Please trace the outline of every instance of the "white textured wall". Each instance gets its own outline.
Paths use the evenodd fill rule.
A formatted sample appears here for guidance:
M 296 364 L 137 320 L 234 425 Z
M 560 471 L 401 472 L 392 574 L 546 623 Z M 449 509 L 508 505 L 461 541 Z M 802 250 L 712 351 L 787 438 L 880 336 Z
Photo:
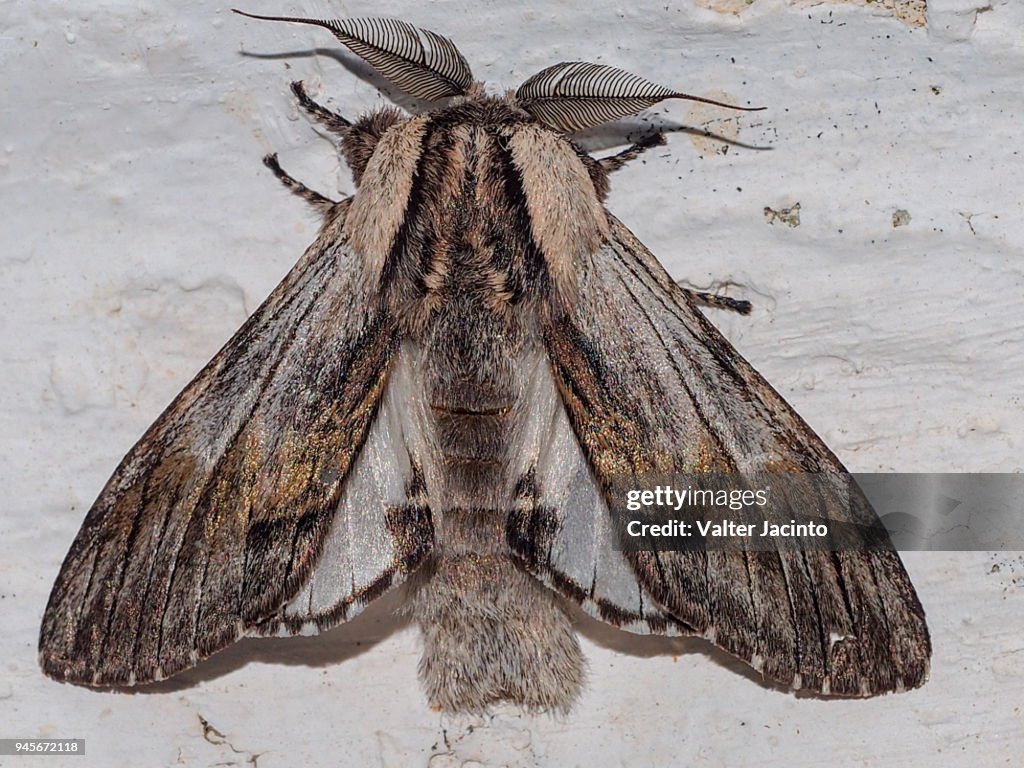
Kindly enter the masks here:
M 72 11 L 64 2 L 0 3 L 2 253 L 2 455 L 5 497 L 0 529 L 0 737 L 85 737 L 88 756 L 66 760 L 72 766 L 201 765 L 317 766 L 920 765 L 1017 765 L 1024 750 L 1024 560 L 1016 553 L 910 553 L 904 558 L 928 612 L 935 646 L 932 681 L 914 693 L 853 702 L 798 697 L 763 687 L 740 665 L 700 643 L 634 638 L 585 621 L 581 626 L 590 663 L 589 691 L 569 718 L 530 718 L 507 708 L 484 720 L 446 719 L 428 709 L 416 682 L 417 636 L 380 605 L 354 623 L 320 638 L 245 642 L 154 691 L 117 696 L 50 682 L 37 671 L 35 649 L 39 618 L 60 563 L 91 501 L 126 450 L 289 268 L 316 232 L 316 219 L 260 166 L 261 154 L 277 149 L 287 170 L 332 195 L 353 190 L 329 143 L 295 111 L 286 84 L 298 77 L 348 116 L 385 102 L 326 32 L 243 20 L 214 3 L 96 1 Z M 256 12 L 398 16 L 453 37 L 482 79 L 513 86 L 549 63 L 580 58 L 615 64 L 671 86 L 770 107 L 745 117 L 673 102 L 655 113 L 668 120 L 730 134 L 770 152 L 708 144 L 682 133 L 616 176 L 609 206 L 677 275 L 703 288 L 723 284 L 757 305 L 751 318 L 713 315 L 735 343 L 855 471 L 1021 471 L 1024 440 L 1022 94 L 1024 7 L 999 0 L 977 18 L 963 0 L 933 6 L 933 35 L 859 6 L 797 8 L 762 0 L 737 17 L 674 1 L 622 4 L 600 0 L 518 5 L 501 2 L 267 3 L 245 5 Z M 768 225 L 762 210 L 801 203 L 801 226 Z M 614 129 L 591 138 L 600 150 L 622 141 Z M 909 225 L 893 228 L 894 211 L 909 211 Z

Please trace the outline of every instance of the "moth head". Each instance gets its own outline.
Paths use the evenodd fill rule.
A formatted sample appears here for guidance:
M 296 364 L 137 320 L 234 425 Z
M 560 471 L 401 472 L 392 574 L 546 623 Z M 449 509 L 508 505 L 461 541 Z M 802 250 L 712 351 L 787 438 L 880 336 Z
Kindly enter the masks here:
M 739 110 L 756 111 L 764 108 L 741 107 L 672 90 L 615 67 L 579 61 L 556 64 L 541 71 L 523 82 L 514 94 L 519 107 L 547 126 L 566 133 L 581 131 L 637 113 L 667 99 L 686 99 Z

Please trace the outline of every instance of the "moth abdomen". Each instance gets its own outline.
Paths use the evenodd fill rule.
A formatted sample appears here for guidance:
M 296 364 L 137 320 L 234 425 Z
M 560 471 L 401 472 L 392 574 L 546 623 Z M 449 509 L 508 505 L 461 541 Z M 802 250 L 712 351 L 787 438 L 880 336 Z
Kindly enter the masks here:
M 506 406 L 487 411 L 464 409 L 452 410 L 443 406 L 431 405 L 431 414 L 437 437 L 438 448 L 446 460 L 453 463 L 476 461 L 489 464 L 502 463 L 508 448 L 508 436 L 512 422 L 511 406 Z
M 488 505 L 500 502 L 501 490 L 508 487 L 507 465 L 514 450 L 518 419 L 530 405 L 522 401 L 525 384 L 516 364 L 521 354 L 518 345 L 500 336 L 478 339 L 476 349 L 463 349 L 434 335 L 425 350 L 424 396 L 428 405 L 428 423 L 437 452 L 437 465 L 442 485 L 451 495 L 450 505 Z
M 419 671 L 430 702 L 444 710 L 480 712 L 496 701 L 510 699 L 529 709 L 567 711 L 578 696 L 584 681 L 584 661 L 569 617 L 557 596 L 518 567 L 503 545 L 504 509 L 469 508 L 448 510 L 438 536 L 444 539 L 429 570 L 418 581 L 411 600 L 412 611 L 421 628 L 424 646 Z

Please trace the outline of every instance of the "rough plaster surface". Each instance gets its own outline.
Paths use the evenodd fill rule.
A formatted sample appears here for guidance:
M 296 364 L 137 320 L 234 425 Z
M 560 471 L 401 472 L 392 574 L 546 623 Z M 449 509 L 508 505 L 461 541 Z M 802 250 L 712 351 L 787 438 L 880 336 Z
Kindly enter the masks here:
M 0 737 L 85 737 L 88 753 L 67 765 L 452 766 L 1019 765 L 1024 745 L 1024 561 L 1018 553 L 909 553 L 904 558 L 928 612 L 935 647 L 932 680 L 919 691 L 867 701 L 826 701 L 763 687 L 749 670 L 700 642 L 637 638 L 580 620 L 591 671 L 588 691 L 570 717 L 532 718 L 505 707 L 486 718 L 446 718 L 428 710 L 416 681 L 417 637 L 384 600 L 355 622 L 319 638 L 247 641 L 168 683 L 126 695 L 91 691 L 50 682 L 36 668 L 38 622 L 54 576 L 85 512 L 124 451 L 284 274 L 314 235 L 317 221 L 258 163 L 262 153 L 277 150 L 286 169 L 331 195 L 351 192 L 351 180 L 327 143 L 293 107 L 286 84 L 297 77 L 348 116 L 387 102 L 374 78 L 323 32 L 243 20 L 216 3 L 101 0 L 77 9 L 45 0 L 3 3 L 0 176 L 3 205 L 2 463 L 6 495 L 0 526 Z M 615 177 L 610 206 L 679 278 L 754 301 L 751 318 L 715 314 L 714 320 L 854 471 L 1021 471 L 1024 424 L 1022 157 L 1024 10 L 1019 2 L 996 2 L 983 14 L 971 2 L 944 0 L 935 18 L 971 17 L 949 34 L 908 26 L 868 6 L 791 7 L 781 0 L 759 2 L 741 14 L 715 12 L 688 2 L 405 2 L 247 5 L 256 12 L 398 16 L 453 37 L 482 79 L 513 86 L 547 64 L 579 58 L 612 63 L 672 86 L 770 107 L 745 117 L 676 103 L 586 137 L 592 150 L 606 152 L 652 121 L 710 130 L 747 144 L 726 147 L 683 131 Z M 799 204 L 799 227 L 766 215 Z

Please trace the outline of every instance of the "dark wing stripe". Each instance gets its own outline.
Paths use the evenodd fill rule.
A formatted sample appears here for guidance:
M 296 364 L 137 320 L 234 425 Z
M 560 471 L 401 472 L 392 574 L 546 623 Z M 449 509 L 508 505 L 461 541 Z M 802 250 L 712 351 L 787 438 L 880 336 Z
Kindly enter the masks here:
M 539 245 L 535 240 L 521 171 L 516 164 L 507 143 L 508 138 L 496 132 L 491 135 L 496 157 L 487 167 L 493 169 L 500 175 L 500 180 L 494 185 L 499 187 L 503 198 L 496 207 L 494 218 L 495 236 L 491 242 L 493 254 L 505 249 L 509 251 L 508 265 L 496 260 L 495 267 L 498 271 L 507 273 L 513 292 L 513 303 L 522 297 L 525 284 L 548 283 L 548 276 L 545 258 Z M 509 243 L 515 243 L 511 249 Z
M 794 685 L 821 691 L 822 682 L 826 675 L 825 623 L 821 608 L 813 594 L 811 570 L 807 553 L 796 553 L 780 553 L 780 567 L 783 573 L 792 627 L 792 660 L 780 659 L 774 665 L 781 670 L 777 680 L 785 680 L 782 670 L 793 675 Z
M 417 276 L 404 274 L 400 271 L 403 267 L 407 270 L 413 265 L 420 264 L 425 248 L 418 255 L 414 252 L 422 247 L 431 234 L 424 219 L 423 213 L 433 187 L 432 180 L 426 170 L 432 158 L 432 153 L 424 151 L 432 134 L 429 124 L 423 132 L 417 155 L 417 163 L 401 223 L 396 233 L 383 268 L 381 278 L 382 290 L 386 291 L 402 278 L 414 278 Z

